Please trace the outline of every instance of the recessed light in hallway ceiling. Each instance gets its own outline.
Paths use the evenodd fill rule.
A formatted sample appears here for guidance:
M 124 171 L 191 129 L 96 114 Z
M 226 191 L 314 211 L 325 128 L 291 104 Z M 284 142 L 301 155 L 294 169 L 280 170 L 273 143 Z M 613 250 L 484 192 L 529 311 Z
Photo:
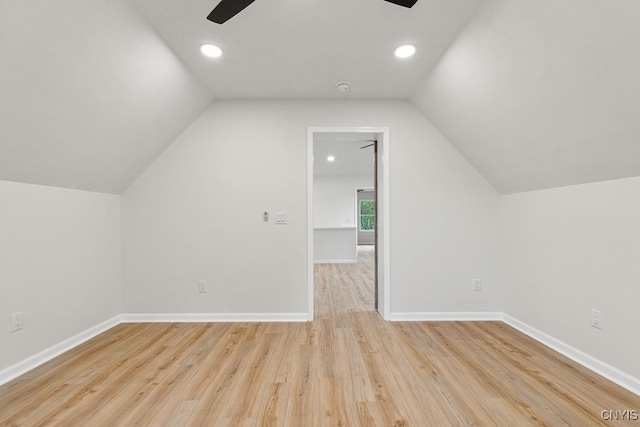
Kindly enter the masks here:
M 202 54 L 208 57 L 215 58 L 222 56 L 222 49 L 212 44 L 202 44 L 200 47 Z
M 395 49 L 394 53 L 396 57 L 401 58 L 407 58 L 413 56 L 416 50 L 416 46 L 408 44 L 406 45 L 402 45 Z

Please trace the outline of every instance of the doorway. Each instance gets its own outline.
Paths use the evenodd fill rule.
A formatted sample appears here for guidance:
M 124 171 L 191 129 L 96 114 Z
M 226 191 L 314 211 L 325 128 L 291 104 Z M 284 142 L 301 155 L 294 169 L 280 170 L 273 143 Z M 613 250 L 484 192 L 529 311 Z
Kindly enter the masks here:
M 389 133 L 388 128 L 382 127 L 351 128 L 333 127 L 309 127 L 307 134 L 307 202 L 308 280 L 308 310 L 309 320 L 313 320 L 315 311 L 314 287 L 314 265 L 315 261 L 314 250 L 325 250 L 313 243 L 320 243 L 323 233 L 316 234 L 314 228 L 316 224 L 314 216 L 314 167 L 319 169 L 325 166 L 319 162 L 328 159 L 315 159 L 319 163 L 314 164 L 314 144 L 320 140 L 325 140 L 327 136 L 339 134 L 343 135 L 348 134 L 350 140 L 361 142 L 370 141 L 372 147 L 368 147 L 371 151 L 371 157 L 377 173 L 374 179 L 376 215 L 375 235 L 377 235 L 376 250 L 374 257 L 375 265 L 374 271 L 377 278 L 375 287 L 376 301 L 375 308 L 384 319 L 388 320 L 390 310 L 389 229 L 389 174 L 388 170 L 389 154 Z M 357 254 L 357 233 L 359 220 L 356 209 L 352 222 L 350 217 L 345 215 L 316 227 L 334 233 L 340 233 L 346 236 L 345 230 L 354 229 L 352 244 Z M 352 192 L 356 191 L 360 186 L 351 187 Z M 345 256 L 344 261 L 348 263 L 348 255 Z

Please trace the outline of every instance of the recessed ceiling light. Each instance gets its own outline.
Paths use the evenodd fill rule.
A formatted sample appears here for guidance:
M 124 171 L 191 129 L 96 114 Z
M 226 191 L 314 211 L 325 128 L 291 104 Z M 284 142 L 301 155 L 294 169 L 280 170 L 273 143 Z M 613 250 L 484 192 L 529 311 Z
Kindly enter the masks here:
M 201 53 L 208 57 L 216 58 L 221 56 L 222 55 L 222 51 L 219 47 L 212 44 L 202 44 L 200 47 Z
M 416 47 L 412 45 L 403 45 L 396 48 L 395 53 L 394 51 L 396 57 L 401 58 L 407 58 L 411 56 L 415 53 L 416 49 Z
M 331 155 L 327 157 L 327 161 L 331 162 L 335 161 L 335 157 Z

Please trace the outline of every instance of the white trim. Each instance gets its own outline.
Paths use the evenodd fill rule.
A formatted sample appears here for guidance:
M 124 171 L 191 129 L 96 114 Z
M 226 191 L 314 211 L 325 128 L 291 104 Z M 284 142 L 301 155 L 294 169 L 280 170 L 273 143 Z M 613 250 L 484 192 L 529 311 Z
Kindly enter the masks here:
M 306 322 L 308 319 L 308 313 L 168 313 L 164 314 L 160 313 L 130 313 L 122 315 L 122 323 L 158 323 L 199 322 L 203 323 L 208 322 L 301 322 Z
M 606 363 L 583 352 L 555 338 L 508 315 L 503 313 L 502 318 L 503 322 L 548 347 L 576 362 L 584 367 L 634 393 L 640 397 L 640 379 L 634 377 Z
M 502 321 L 502 313 L 498 312 L 394 312 L 389 315 L 391 321 Z
M 378 269 L 383 273 L 378 275 L 378 287 L 379 305 L 378 310 L 384 320 L 389 320 L 391 288 L 390 281 L 390 243 L 389 172 L 389 127 L 307 127 L 307 134 L 307 259 L 308 321 L 314 321 L 314 283 L 313 218 L 313 145 L 314 133 L 318 132 L 339 133 L 372 133 L 379 134 L 383 137 L 378 142 L 378 178 L 383 184 L 378 186 L 382 209 L 379 213 L 378 224 Z
M 357 263 L 357 259 L 340 259 L 338 260 L 316 260 L 315 259 L 314 264 L 350 264 Z
M 122 323 L 175 322 L 306 322 L 311 316 L 307 313 L 206 313 L 202 314 L 178 313 L 176 314 L 121 314 L 107 320 L 0 371 L 0 385 L 4 384 L 104 332 Z M 504 313 L 494 312 L 398 312 L 389 314 L 389 320 L 396 321 L 501 321 L 542 344 L 556 351 L 595 373 L 617 384 L 640 397 L 640 380 L 549 335 L 522 322 Z
M 314 238 L 313 199 L 313 142 L 314 128 L 309 127 L 307 130 L 307 225 L 307 287 L 308 297 L 307 299 L 308 321 L 314 321 Z
M 18 377 L 56 357 L 72 349 L 98 335 L 116 326 L 121 323 L 121 315 L 117 315 L 103 322 L 58 343 L 38 353 L 23 360 L 4 369 L 0 370 L 0 385 L 4 384 Z
M 387 127 L 382 132 L 382 143 L 378 148 L 377 168 L 378 170 L 378 182 L 382 177 L 382 186 L 378 185 L 379 196 L 378 200 L 379 206 L 377 221 L 378 237 L 379 242 L 378 255 L 383 260 L 378 267 L 378 272 L 382 267 L 383 275 L 378 274 L 379 287 L 378 285 L 378 300 L 382 299 L 382 305 L 378 309 L 384 320 L 390 320 L 391 306 L 391 281 L 390 258 L 390 188 L 389 131 Z

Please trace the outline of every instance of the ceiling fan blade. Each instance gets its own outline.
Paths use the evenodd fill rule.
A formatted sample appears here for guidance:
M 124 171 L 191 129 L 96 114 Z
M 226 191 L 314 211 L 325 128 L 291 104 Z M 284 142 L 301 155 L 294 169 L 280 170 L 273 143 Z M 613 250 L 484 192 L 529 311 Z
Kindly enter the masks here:
M 208 16 L 207 19 L 211 21 L 216 23 L 221 24 L 225 22 L 240 12 L 252 3 L 255 0 L 221 0 L 220 2 L 213 10 Z
M 408 8 L 410 8 L 416 4 L 417 0 L 385 0 L 385 1 L 398 5 Z

